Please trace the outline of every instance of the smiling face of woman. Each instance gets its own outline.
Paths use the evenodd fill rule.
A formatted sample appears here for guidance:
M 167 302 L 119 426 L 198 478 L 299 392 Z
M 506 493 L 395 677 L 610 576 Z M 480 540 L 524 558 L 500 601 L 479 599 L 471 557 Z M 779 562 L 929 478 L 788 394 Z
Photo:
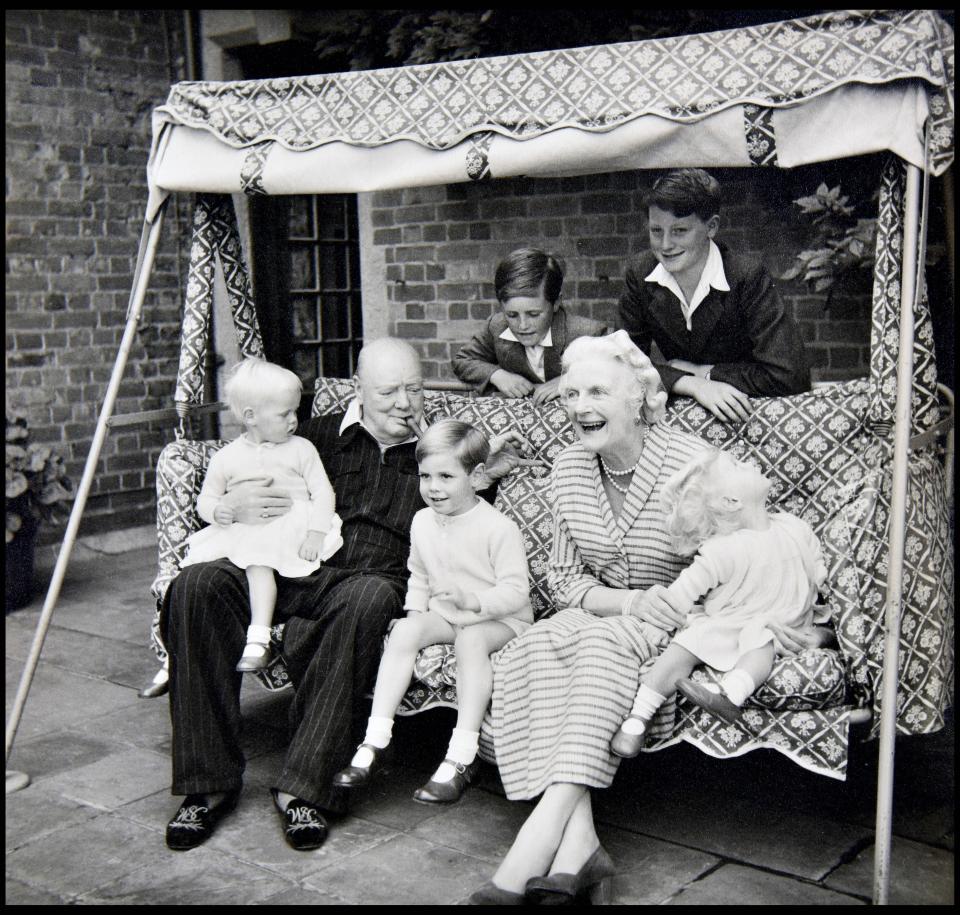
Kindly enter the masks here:
M 636 422 L 637 409 L 632 396 L 635 392 L 632 376 L 628 368 L 614 359 L 592 358 L 580 360 L 572 364 L 561 378 L 559 389 L 562 402 L 582 444 L 590 451 L 621 464 L 633 462 L 639 438 L 639 428 Z

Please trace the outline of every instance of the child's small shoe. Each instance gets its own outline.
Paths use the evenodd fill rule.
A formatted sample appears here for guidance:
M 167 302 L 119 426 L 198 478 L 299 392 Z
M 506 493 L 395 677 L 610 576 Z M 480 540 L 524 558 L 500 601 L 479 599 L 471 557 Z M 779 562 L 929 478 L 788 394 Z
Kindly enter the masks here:
M 645 721 L 630 714 L 620 727 L 611 740 L 610 749 L 612 753 L 619 757 L 626 758 L 632 758 L 638 755 L 646 742 L 647 727 Z M 634 726 L 642 728 L 638 733 L 632 733 L 624 729 L 624 725 L 631 720 L 635 722 Z
M 247 643 L 240 659 L 236 666 L 237 672 L 255 672 L 267 668 L 272 660 L 273 654 L 270 646 L 257 643 Z
M 386 758 L 388 748 L 380 748 L 367 743 L 360 745 L 352 763 L 343 769 L 334 776 L 333 783 L 336 787 L 352 789 L 366 785 L 377 771 L 381 769 Z M 370 760 L 365 765 L 359 764 L 356 761 L 360 751 L 365 749 L 369 751 L 364 755 Z
M 730 700 L 722 690 L 716 692 L 699 682 L 688 679 L 679 679 L 676 685 L 679 692 L 691 702 L 731 724 L 736 722 L 742 714 L 742 709 Z

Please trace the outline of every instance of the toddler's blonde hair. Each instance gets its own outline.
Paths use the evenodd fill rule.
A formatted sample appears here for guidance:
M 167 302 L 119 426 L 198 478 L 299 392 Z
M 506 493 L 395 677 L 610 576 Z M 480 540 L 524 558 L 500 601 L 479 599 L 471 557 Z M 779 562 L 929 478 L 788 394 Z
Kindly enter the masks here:
M 243 422 L 243 412 L 246 408 L 262 404 L 268 397 L 285 393 L 301 395 L 303 387 L 301 379 L 294 373 L 278 365 L 259 359 L 247 358 L 236 364 L 229 372 L 224 389 L 225 399 L 233 415 L 238 421 Z
M 722 494 L 711 489 L 708 484 L 708 476 L 722 452 L 718 449 L 711 448 L 693 458 L 666 482 L 660 497 L 662 507 L 667 516 L 666 529 L 672 539 L 676 552 L 682 556 L 692 556 L 705 541 L 716 535 L 729 533 L 739 528 L 741 509 L 731 507 L 724 503 Z

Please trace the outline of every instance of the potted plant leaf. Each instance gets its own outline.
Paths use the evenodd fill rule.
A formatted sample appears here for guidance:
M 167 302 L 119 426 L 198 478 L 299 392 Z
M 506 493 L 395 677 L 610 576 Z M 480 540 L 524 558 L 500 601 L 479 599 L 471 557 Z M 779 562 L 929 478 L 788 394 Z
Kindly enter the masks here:
M 63 509 L 63 503 L 73 498 L 72 488 L 60 456 L 47 446 L 30 443 L 26 418 L 6 412 L 6 498 L 5 585 L 7 613 L 31 600 L 34 586 L 34 561 L 37 532 L 42 521 L 54 519 Z

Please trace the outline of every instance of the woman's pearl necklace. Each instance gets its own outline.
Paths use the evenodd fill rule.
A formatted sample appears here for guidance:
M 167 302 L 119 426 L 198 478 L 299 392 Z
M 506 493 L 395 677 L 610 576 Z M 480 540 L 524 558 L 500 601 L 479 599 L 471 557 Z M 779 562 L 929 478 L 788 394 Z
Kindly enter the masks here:
M 608 483 L 623 495 L 628 494 L 630 482 L 629 480 L 626 485 L 620 485 L 615 478 L 631 475 L 638 469 L 643 456 L 643 450 L 641 445 L 641 453 L 636 462 L 633 466 L 621 471 L 614 471 L 609 468 L 602 455 L 598 455 L 602 468 L 607 475 Z

